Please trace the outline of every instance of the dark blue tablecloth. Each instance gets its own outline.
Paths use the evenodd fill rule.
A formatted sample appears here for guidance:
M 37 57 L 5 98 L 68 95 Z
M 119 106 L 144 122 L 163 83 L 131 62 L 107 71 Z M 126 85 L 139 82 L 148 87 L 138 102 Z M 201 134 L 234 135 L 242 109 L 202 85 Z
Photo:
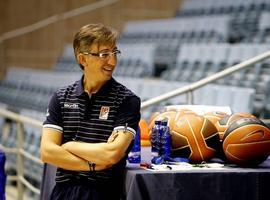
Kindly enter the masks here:
M 248 168 L 232 167 L 224 169 L 197 169 L 173 171 L 154 171 L 132 168 L 128 168 L 126 172 L 125 192 L 127 200 L 270 200 L 270 158 L 256 168 Z

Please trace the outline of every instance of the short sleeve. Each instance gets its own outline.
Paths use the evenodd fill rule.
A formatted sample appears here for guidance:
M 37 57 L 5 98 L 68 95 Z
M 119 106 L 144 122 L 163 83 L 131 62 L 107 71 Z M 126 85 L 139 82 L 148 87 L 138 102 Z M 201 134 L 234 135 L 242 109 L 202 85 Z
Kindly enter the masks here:
M 43 124 L 43 127 L 46 128 L 51 128 L 61 132 L 63 132 L 63 123 L 61 111 L 61 106 L 56 91 L 51 98 L 49 104 L 46 115 L 46 119 Z
M 126 98 L 120 106 L 116 120 L 115 127 L 127 126 L 127 127 L 132 129 L 136 132 L 137 131 L 139 122 L 141 117 L 140 110 L 141 101 L 139 97 L 135 96 L 131 96 L 131 97 Z

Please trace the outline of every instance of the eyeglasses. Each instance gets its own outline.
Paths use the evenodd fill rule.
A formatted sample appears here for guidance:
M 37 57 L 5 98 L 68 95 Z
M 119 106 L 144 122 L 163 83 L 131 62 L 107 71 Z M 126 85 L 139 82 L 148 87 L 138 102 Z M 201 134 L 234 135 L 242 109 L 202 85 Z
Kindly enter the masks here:
M 105 59 L 109 58 L 110 55 L 111 57 L 111 55 L 115 57 L 116 57 L 121 54 L 121 51 L 119 50 L 115 50 L 111 52 L 92 53 L 90 52 L 80 52 L 85 55 L 90 55 Z

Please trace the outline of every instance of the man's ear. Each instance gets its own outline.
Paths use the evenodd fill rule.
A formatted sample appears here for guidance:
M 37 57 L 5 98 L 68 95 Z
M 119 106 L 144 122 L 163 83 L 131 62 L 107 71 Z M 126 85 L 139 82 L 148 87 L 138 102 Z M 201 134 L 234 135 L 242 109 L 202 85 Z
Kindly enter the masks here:
M 85 67 L 86 66 L 87 66 L 86 56 L 81 53 L 80 52 L 77 56 L 77 59 L 79 63 L 80 64 Z

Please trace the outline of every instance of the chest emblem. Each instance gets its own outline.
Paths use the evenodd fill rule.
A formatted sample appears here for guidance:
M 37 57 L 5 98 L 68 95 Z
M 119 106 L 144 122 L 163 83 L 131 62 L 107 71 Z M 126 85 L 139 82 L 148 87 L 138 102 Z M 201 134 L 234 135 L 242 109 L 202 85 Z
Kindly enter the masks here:
M 107 120 L 108 119 L 110 107 L 106 106 L 102 106 L 100 110 L 99 119 L 103 119 Z
M 78 104 L 74 103 L 64 103 L 64 108 L 73 109 L 78 109 L 79 108 Z

